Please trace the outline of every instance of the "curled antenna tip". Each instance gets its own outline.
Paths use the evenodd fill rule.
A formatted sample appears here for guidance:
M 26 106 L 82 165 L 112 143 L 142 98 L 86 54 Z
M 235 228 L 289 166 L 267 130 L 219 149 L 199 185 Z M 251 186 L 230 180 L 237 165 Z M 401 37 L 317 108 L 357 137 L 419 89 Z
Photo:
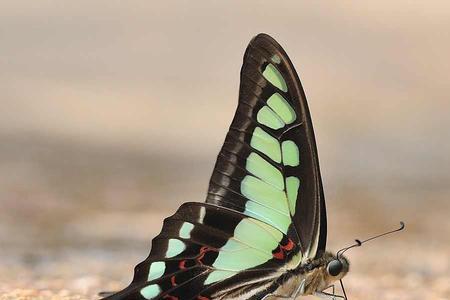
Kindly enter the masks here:
M 405 223 L 402 221 L 400 221 L 400 228 L 389 231 L 375 236 L 369 238 L 362 241 L 358 239 L 355 239 L 355 244 L 343 248 L 337 252 L 337 257 L 338 257 L 348 250 L 352 248 L 361 246 L 362 244 L 367 242 L 378 238 L 384 236 L 403 230 L 405 227 Z

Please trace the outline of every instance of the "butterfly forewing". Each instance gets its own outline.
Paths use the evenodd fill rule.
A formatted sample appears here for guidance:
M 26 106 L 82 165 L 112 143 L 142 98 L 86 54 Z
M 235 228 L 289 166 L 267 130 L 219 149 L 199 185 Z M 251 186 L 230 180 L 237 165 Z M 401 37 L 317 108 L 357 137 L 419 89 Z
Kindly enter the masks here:
M 153 240 L 151 252 L 147 259 L 136 266 L 133 281 L 126 289 L 107 298 L 109 299 L 196 299 L 203 300 L 223 298 L 261 299 L 287 269 L 294 268 L 308 258 L 312 258 L 324 251 L 326 239 L 326 223 L 325 206 L 313 130 L 305 96 L 296 73 L 284 50 L 269 36 L 261 33 L 251 41 L 246 51 L 242 68 L 238 107 L 213 171 L 209 185 L 206 203 L 184 203 L 175 214 L 165 220 L 161 233 Z
M 294 240 L 298 241 L 305 258 L 314 256 L 325 249 L 326 235 L 326 222 L 325 205 L 312 124 L 303 90 L 293 66 L 283 49 L 269 36 L 260 33 L 249 45 L 246 51 L 241 72 L 241 80 L 238 107 L 215 166 L 208 191 L 207 202 L 235 209 L 269 224 L 287 234 Z

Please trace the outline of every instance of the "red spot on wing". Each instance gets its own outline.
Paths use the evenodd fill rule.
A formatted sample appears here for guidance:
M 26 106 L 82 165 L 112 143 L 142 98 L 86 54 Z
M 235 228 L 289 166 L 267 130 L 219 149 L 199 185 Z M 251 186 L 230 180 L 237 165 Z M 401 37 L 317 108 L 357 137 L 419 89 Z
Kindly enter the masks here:
M 199 254 L 203 254 L 211 250 L 212 249 L 207 246 L 203 246 L 201 247 L 199 252 L 201 253 Z
M 294 247 L 295 246 L 294 243 L 291 239 L 288 239 L 288 243 L 285 245 L 283 246 L 282 244 L 281 247 L 282 249 L 288 251 L 292 250 Z
M 203 258 L 205 254 L 205 252 L 202 253 L 201 251 L 200 254 L 196 259 L 200 265 L 203 265 L 203 262 L 201 261 Z
M 201 261 L 204 257 L 207 252 L 211 251 L 215 251 L 216 250 L 207 246 L 202 246 L 199 251 L 199 254 L 197 258 L 196 259 L 200 265 L 203 265 L 203 262 Z
M 197 300 L 210 300 L 210 298 L 199 295 L 198 297 L 197 295 Z
M 176 285 L 176 280 L 175 276 L 172 276 L 170 280 L 172 285 L 172 286 L 176 286 L 177 284 Z
M 183 270 L 186 269 L 185 264 L 186 264 L 186 260 L 183 260 L 179 262 L 179 269 Z
M 280 260 L 284 259 L 284 253 L 283 249 L 280 248 L 279 251 L 278 251 L 274 253 L 273 252 L 273 257 Z
M 178 300 L 180 298 L 170 295 L 166 295 L 165 294 L 164 299 L 174 300 Z

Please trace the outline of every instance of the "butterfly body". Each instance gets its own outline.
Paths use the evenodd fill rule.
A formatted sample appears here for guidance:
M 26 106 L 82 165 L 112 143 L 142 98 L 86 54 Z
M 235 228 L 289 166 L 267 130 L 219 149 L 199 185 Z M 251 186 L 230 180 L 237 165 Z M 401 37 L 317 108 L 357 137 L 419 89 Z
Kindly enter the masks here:
M 319 293 L 334 285 L 336 281 L 342 279 L 347 273 L 349 269 L 349 261 L 343 256 L 339 258 L 343 264 L 343 270 L 337 276 L 333 276 L 328 273 L 327 268 L 328 264 L 337 258 L 330 252 L 325 252 L 323 256 L 314 260 L 310 260 L 294 269 L 288 270 L 280 270 L 281 275 L 275 279 L 274 276 L 269 277 L 264 285 L 259 281 L 256 289 L 247 283 L 242 286 L 243 282 L 239 283 L 236 287 L 230 287 L 229 290 L 223 290 L 211 296 L 215 299 L 228 300 L 260 299 L 266 297 L 265 299 L 286 298 L 290 298 L 294 299 L 299 296 L 306 295 L 314 295 Z
M 132 283 L 126 289 L 105 298 L 109 300 L 201 300 L 224 299 L 257 300 L 269 298 L 292 298 L 319 293 L 348 272 L 348 261 L 344 258 L 338 259 L 325 250 L 327 231 L 325 202 L 312 123 L 304 92 L 297 74 L 287 55 L 280 45 L 268 35 L 259 34 L 250 43 L 245 53 L 241 74 L 241 80 L 237 110 L 217 159 L 210 181 L 205 203 L 191 202 L 182 204 L 175 214 L 165 220 L 160 234 L 153 239 L 151 252 L 145 260 L 136 266 Z

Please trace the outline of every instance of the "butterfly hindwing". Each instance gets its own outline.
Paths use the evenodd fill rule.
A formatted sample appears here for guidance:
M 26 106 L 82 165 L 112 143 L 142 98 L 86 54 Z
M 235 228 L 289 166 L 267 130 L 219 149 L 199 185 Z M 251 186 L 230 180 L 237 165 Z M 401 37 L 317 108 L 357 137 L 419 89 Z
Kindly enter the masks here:
M 161 232 L 152 242 L 152 249 L 149 257 L 135 268 L 135 275 L 133 281 L 128 288 L 108 299 L 158 299 L 174 297 L 178 299 L 206 299 L 219 290 L 227 289 L 231 290 L 237 286 L 241 286 L 258 278 L 262 280 L 269 278 L 275 278 L 281 275 L 279 269 L 296 251 L 294 243 L 278 230 L 258 220 L 232 210 L 205 203 L 184 203 L 174 215 L 166 219 Z

